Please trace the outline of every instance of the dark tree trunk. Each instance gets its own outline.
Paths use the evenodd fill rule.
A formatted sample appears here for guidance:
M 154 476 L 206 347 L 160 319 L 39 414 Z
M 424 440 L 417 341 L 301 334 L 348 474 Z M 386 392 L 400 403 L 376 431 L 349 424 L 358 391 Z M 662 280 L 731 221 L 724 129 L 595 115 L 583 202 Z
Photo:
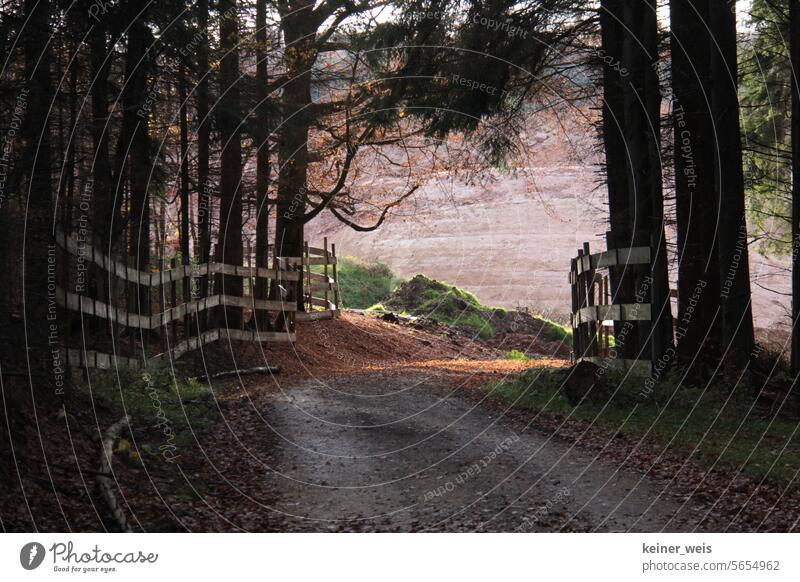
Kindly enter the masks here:
M 754 334 L 752 312 L 742 156 L 737 88 L 738 84 L 735 0 L 711 0 L 709 17 L 714 43 L 711 48 L 712 106 L 717 162 L 715 170 L 715 183 L 720 202 L 719 226 L 718 234 L 720 297 L 723 346 L 731 364 L 741 365 L 739 358 L 748 357 L 754 346 Z
M 18 362 L 25 362 L 34 383 L 31 389 L 37 400 L 48 400 L 63 392 L 63 385 L 59 386 L 58 371 L 55 364 L 61 359 L 52 355 L 57 350 L 60 334 L 64 332 L 56 318 L 49 317 L 49 300 L 55 298 L 55 261 L 56 257 L 52 228 L 54 210 L 53 199 L 50 125 L 48 117 L 53 98 L 50 75 L 50 41 L 49 3 L 45 0 L 25 0 L 25 12 L 28 18 L 24 31 L 24 43 L 27 108 L 23 131 L 26 141 L 21 166 L 26 176 L 23 204 L 25 226 L 22 244 L 23 265 L 24 321 L 27 336 L 18 342 Z M 61 370 L 61 382 L 65 375 Z
M 710 40 L 708 28 L 708 0 L 670 0 L 673 111 L 675 190 L 678 254 L 678 320 L 676 326 L 677 349 L 679 358 L 684 365 L 698 358 L 718 358 L 720 321 L 717 240 L 714 226 L 717 222 L 719 202 L 714 185 L 714 152 L 713 127 L 710 109 Z
M 791 366 L 793 375 L 800 372 L 800 331 L 797 326 L 800 321 L 800 259 L 798 255 L 800 251 L 800 0 L 790 0 L 789 10 L 790 20 L 789 28 L 792 75 L 790 80 L 792 97 L 791 132 L 792 160 L 792 245 L 791 249 L 792 269 L 792 325 Z
M 211 238 L 212 186 L 209 179 L 210 137 L 210 130 L 211 124 L 208 118 L 210 109 L 209 84 L 210 69 L 207 44 L 201 41 L 197 48 L 198 83 L 197 88 L 197 116 L 199 125 L 197 130 L 198 180 L 198 236 L 196 254 L 200 263 L 207 264 L 211 261 Z M 201 34 L 208 38 L 208 0 L 198 0 L 197 5 L 198 28 Z M 201 275 L 199 289 L 201 297 L 208 297 L 209 278 Z M 197 323 L 200 328 L 204 328 L 202 313 Z
M 299 9 L 300 1 L 294 10 L 281 14 L 281 25 L 287 50 L 285 56 L 288 80 L 283 89 L 284 120 L 281 133 L 279 151 L 279 169 L 277 195 L 275 246 L 276 256 L 289 257 L 299 257 L 303 254 L 304 236 L 304 217 L 307 196 L 308 152 L 308 135 L 312 119 L 307 107 L 311 102 L 311 66 L 316 59 L 317 53 L 313 45 L 316 27 L 307 9 Z M 304 310 L 303 294 L 297 294 L 298 309 Z
M 179 111 L 180 135 L 180 238 L 181 262 L 182 266 L 188 266 L 190 262 L 190 237 L 189 233 L 190 215 L 189 180 L 188 145 L 188 113 L 186 68 L 183 64 L 180 71 L 179 89 L 180 113 Z M 190 281 L 189 277 L 183 277 L 182 284 L 183 302 L 190 301 Z
M 257 129 L 256 182 L 256 238 L 255 261 L 257 267 L 268 268 L 269 225 L 270 209 L 268 201 L 269 177 L 269 146 L 270 136 L 268 110 L 266 103 L 268 76 L 267 57 L 266 0 L 256 0 L 256 75 L 259 85 L 261 103 L 257 112 Z M 265 299 L 270 295 L 266 280 L 257 279 L 254 293 L 255 299 Z M 266 329 L 269 325 L 268 312 L 260 310 L 254 310 L 254 320 L 258 329 Z
M 629 207 L 632 211 L 632 245 L 637 246 L 649 246 L 651 250 L 651 269 L 635 269 L 637 292 L 650 292 L 652 322 L 650 326 L 639 325 L 639 343 L 643 346 L 649 342 L 652 361 L 657 362 L 672 345 L 672 320 L 670 308 L 663 206 L 660 137 L 660 89 L 656 66 L 659 60 L 657 25 L 655 0 L 625 3 L 625 22 L 630 32 L 625 35 L 623 65 L 629 73 L 624 91 L 625 119 L 625 134 L 629 160 L 628 185 Z
M 602 79 L 603 85 L 602 132 L 605 152 L 605 166 L 609 205 L 610 230 L 607 244 L 609 249 L 631 247 L 632 236 L 628 188 L 627 163 L 627 151 L 625 142 L 623 88 L 624 72 L 621 68 L 624 32 L 623 0 L 602 0 L 600 14 L 603 73 Z M 634 282 L 631 268 L 610 268 L 610 284 L 613 303 L 634 303 Z M 615 322 L 615 337 L 621 338 L 615 347 L 620 358 L 634 358 L 636 354 L 636 342 L 625 341 L 624 322 Z
M 220 255 L 224 263 L 231 265 L 243 265 L 243 259 L 241 181 L 242 176 L 240 127 L 241 117 L 238 90 L 234 87 L 239 77 L 238 32 L 238 20 L 235 0 L 223 0 L 219 3 L 220 21 L 220 45 L 222 57 L 220 64 L 220 97 L 217 107 L 217 115 L 221 141 L 220 220 L 219 240 L 222 246 Z M 242 278 L 238 276 L 223 275 L 221 294 L 240 297 L 243 293 Z M 224 327 L 239 329 L 242 323 L 242 312 L 240 307 L 225 307 L 224 312 L 225 316 Z
M 147 86 L 149 59 L 147 55 L 148 41 L 148 29 L 141 15 L 137 18 L 133 18 L 128 33 L 128 44 L 126 56 L 126 85 L 123 91 L 122 102 L 124 107 L 122 148 L 118 152 L 123 158 L 127 157 L 126 167 L 130 187 L 129 256 L 134 258 L 134 267 L 139 270 L 148 271 L 151 263 L 151 226 L 150 205 L 148 197 L 148 186 L 151 174 L 149 133 L 148 128 L 149 106 L 147 102 Z M 134 285 L 131 291 L 131 309 L 139 313 L 148 313 L 150 308 L 148 287 Z M 138 13 L 134 5 L 128 8 L 134 14 Z
M 115 201 L 115 191 L 108 145 L 108 76 L 112 60 L 107 49 L 106 32 L 102 22 L 95 22 L 89 32 L 90 58 L 92 81 L 90 90 L 92 111 L 91 130 L 93 151 L 91 180 L 82 195 L 91 203 L 91 215 L 83 216 L 85 205 L 79 204 L 80 220 L 91 220 L 93 241 L 102 252 L 113 255 L 113 248 L 118 239 L 121 228 L 121 199 Z M 90 265 L 88 269 L 88 288 L 98 300 L 107 301 L 111 294 L 106 292 L 104 283 L 105 279 L 95 266 Z
M 62 226 L 65 230 L 71 228 L 73 208 L 75 204 L 76 164 L 76 144 L 79 138 L 77 114 L 78 106 L 78 92 L 79 46 L 77 42 L 73 40 L 69 57 L 72 62 L 68 64 L 69 74 L 69 142 L 67 148 L 65 173 L 66 171 L 66 180 L 62 177 L 61 191 L 59 197 L 59 202 L 63 208 Z M 62 116 L 60 131 L 62 134 L 64 125 Z

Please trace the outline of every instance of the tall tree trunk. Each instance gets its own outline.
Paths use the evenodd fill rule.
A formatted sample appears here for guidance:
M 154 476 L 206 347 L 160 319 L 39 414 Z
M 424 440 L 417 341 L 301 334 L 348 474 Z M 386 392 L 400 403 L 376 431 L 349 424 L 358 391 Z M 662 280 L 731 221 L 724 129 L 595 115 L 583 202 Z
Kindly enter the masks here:
M 197 48 L 197 61 L 199 81 L 197 87 L 197 116 L 199 125 L 197 129 L 198 181 L 198 234 L 196 254 L 200 262 L 207 265 L 211 259 L 211 218 L 213 198 L 211 193 L 213 189 L 209 179 L 210 137 L 210 130 L 211 124 L 208 118 L 210 109 L 209 84 L 210 69 L 207 43 L 201 42 Z M 208 39 L 208 0 L 198 0 L 197 7 L 198 28 L 201 34 Z M 209 288 L 209 276 L 200 276 L 200 297 L 207 297 Z M 198 317 L 197 323 L 200 330 L 204 328 L 204 313 Z
M 243 265 L 243 259 L 241 181 L 242 176 L 240 127 L 241 117 L 238 90 L 234 87 L 239 77 L 238 32 L 238 16 L 236 16 L 236 0 L 221 0 L 219 4 L 221 53 L 220 70 L 220 97 L 217 107 L 220 135 L 222 145 L 220 191 L 220 229 L 219 240 L 222 246 L 221 251 L 222 262 L 231 265 Z M 222 293 L 233 296 L 242 296 L 243 286 L 241 276 L 223 275 L 222 280 Z M 225 327 L 237 329 L 242 325 L 242 310 L 238 307 L 226 307 L 224 311 L 225 315 Z
M 71 227 L 73 210 L 75 201 L 76 167 L 76 143 L 79 139 L 77 114 L 78 106 L 78 70 L 80 65 L 79 52 L 79 43 L 73 39 L 70 49 L 70 54 L 66 56 L 72 61 L 68 64 L 69 74 L 69 133 L 70 137 L 67 149 L 65 173 L 66 171 L 66 179 L 62 176 L 62 184 L 58 202 L 63 206 L 62 226 L 65 230 Z M 63 117 L 59 133 L 63 132 Z
M 91 205 L 90 215 L 84 216 L 85 204 L 79 204 L 80 220 L 90 221 L 94 244 L 104 253 L 113 255 L 113 248 L 118 239 L 121 228 L 121 199 L 115 200 L 115 191 L 108 145 L 108 74 L 113 61 L 107 49 L 105 25 L 101 22 L 94 22 L 89 32 L 89 38 L 91 78 L 91 97 L 92 117 L 90 125 L 93 145 L 92 174 L 82 194 Z M 89 265 L 87 270 L 88 280 L 87 287 L 98 300 L 107 301 L 111 294 L 105 290 L 104 278 L 95 266 Z
M 651 250 L 651 267 L 649 271 L 637 269 L 636 289 L 650 293 L 652 325 L 640 325 L 640 345 L 650 344 L 649 352 L 654 365 L 672 345 L 672 321 L 669 300 L 669 290 L 663 208 L 660 138 L 660 91 L 656 65 L 659 59 L 656 8 L 655 0 L 625 3 L 625 22 L 629 32 L 625 35 L 623 64 L 630 75 L 624 88 L 625 120 L 625 132 L 630 166 L 628 174 L 629 208 L 633 209 L 632 216 L 632 242 L 634 246 L 649 246 Z
M 709 17 L 714 43 L 711 48 L 712 105 L 717 163 L 715 169 L 715 183 L 720 202 L 719 227 L 719 272 L 723 343 L 733 365 L 739 363 L 736 358 L 749 357 L 754 344 L 747 234 L 738 97 L 738 81 L 735 0 L 711 0 Z
M 257 120 L 258 150 L 256 156 L 256 236 L 255 262 L 257 267 L 268 268 L 269 223 L 270 211 L 268 200 L 269 176 L 269 145 L 270 137 L 268 110 L 266 102 L 268 78 L 266 12 L 267 0 L 256 0 L 256 75 L 261 103 L 257 112 Z M 265 299 L 270 295 L 266 280 L 256 279 L 254 294 L 255 299 Z M 254 321 L 258 329 L 266 329 L 269 325 L 268 312 L 261 310 L 254 310 Z
M 792 311 L 791 366 L 793 375 L 800 372 L 800 331 L 798 327 L 800 320 L 800 142 L 800 0 L 790 0 L 789 8 L 790 24 L 789 22 L 790 52 L 792 75 L 790 80 L 792 97 L 791 122 L 792 169 L 792 244 L 791 249 L 792 271 Z
M 24 233 L 22 241 L 22 266 L 25 337 L 18 344 L 20 361 L 25 362 L 35 384 L 31 386 L 31 393 L 38 400 L 47 400 L 64 391 L 59 385 L 56 364 L 60 359 L 51 355 L 57 350 L 60 332 L 58 320 L 49 317 L 49 300 L 55 300 L 55 246 L 51 231 L 54 210 L 53 199 L 49 113 L 53 97 L 50 75 L 51 51 L 49 44 L 50 37 L 49 4 L 48 0 L 25 0 L 25 12 L 28 18 L 24 30 L 24 43 L 27 108 L 23 131 L 26 141 L 21 166 L 26 175 L 26 187 L 22 206 L 24 210 Z
M 188 113 L 187 90 L 187 72 L 185 64 L 182 64 L 180 69 L 179 92 L 180 109 L 179 113 L 180 135 L 180 237 L 181 263 L 184 267 L 190 265 L 190 237 L 189 233 L 190 215 L 188 145 Z M 183 277 L 182 284 L 183 302 L 190 301 L 190 277 Z M 188 324 L 188 317 L 183 320 Z M 190 331 L 186 324 L 186 332 Z
M 137 18 L 133 18 L 128 33 L 128 46 L 126 56 L 126 86 L 123 92 L 122 102 L 124 107 L 123 120 L 125 138 L 120 153 L 123 157 L 127 154 L 126 168 L 130 186 L 129 255 L 134 258 L 134 267 L 139 270 L 148 271 L 151 263 L 151 223 L 150 202 L 148 196 L 148 185 L 151 173 L 150 160 L 150 143 L 148 126 L 149 108 L 147 103 L 148 39 L 148 30 L 142 15 Z M 149 313 L 149 288 L 133 285 L 131 297 L 131 309 L 139 313 Z M 133 14 L 139 13 L 133 4 L 128 11 Z
M 610 230 L 607 244 L 609 249 L 631 247 L 632 236 L 628 189 L 627 158 L 624 125 L 625 118 L 623 95 L 624 70 L 620 67 L 623 52 L 624 24 L 624 0 L 602 0 L 600 10 L 603 74 L 602 78 L 603 88 L 602 131 L 605 154 L 605 166 L 609 205 Z M 635 296 L 632 269 L 624 267 L 610 269 L 610 284 L 613 303 L 633 303 Z M 624 358 L 636 357 L 636 342 L 626 338 L 625 323 L 615 321 L 615 336 L 620 339 L 616 346 L 618 356 Z
M 283 89 L 284 120 L 280 137 L 275 242 L 275 256 L 300 257 L 303 251 L 304 237 L 304 217 L 307 196 L 308 154 L 308 137 L 312 117 L 307 109 L 311 102 L 311 67 L 317 56 L 314 44 L 316 27 L 310 16 L 310 9 L 302 9 L 315 3 L 304 1 L 292 6 L 296 9 L 281 14 L 281 26 L 286 47 L 284 54 L 288 80 Z M 304 310 L 302 294 L 298 293 L 297 301 L 298 309 Z
M 714 185 L 714 152 L 713 127 L 710 109 L 710 44 L 708 16 L 708 0 L 670 0 L 673 107 L 674 162 L 678 255 L 678 317 L 676 332 L 678 357 L 685 366 L 696 358 L 717 358 L 720 339 L 719 283 L 717 274 L 719 270 L 716 230 L 719 202 Z

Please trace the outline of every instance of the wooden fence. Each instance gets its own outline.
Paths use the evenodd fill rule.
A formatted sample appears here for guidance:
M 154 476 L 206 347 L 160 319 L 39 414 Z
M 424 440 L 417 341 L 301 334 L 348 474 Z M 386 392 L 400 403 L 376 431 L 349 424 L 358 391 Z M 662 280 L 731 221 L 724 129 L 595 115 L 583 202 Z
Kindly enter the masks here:
M 339 314 L 340 306 L 336 250 L 335 244 L 329 246 L 327 237 L 325 236 L 322 248 L 311 246 L 306 242 L 304 248 L 302 267 L 303 273 L 303 295 L 306 311 L 297 313 L 297 319 L 301 321 L 333 318 Z
M 80 350 L 69 346 L 69 341 L 62 341 L 63 363 L 68 366 L 108 369 L 118 365 L 140 367 L 147 361 L 179 357 L 206 344 L 223 339 L 239 341 L 294 341 L 298 298 L 302 290 L 302 269 L 305 262 L 302 257 L 272 257 L 273 269 L 218 263 L 177 265 L 176 260 L 160 261 L 159 267 L 149 272 L 138 270 L 104 254 L 90 244 L 59 232 L 55 242 L 73 260 L 65 261 L 72 273 L 62 278 L 62 286 L 55 286 L 55 303 L 67 313 L 65 338 L 69 338 L 72 322 L 69 313 L 76 313 L 90 321 L 102 320 L 110 333 L 106 335 L 111 350 L 89 349 L 82 340 Z M 224 327 L 229 318 L 207 318 L 209 310 L 227 307 L 242 311 L 254 309 L 269 315 L 270 328 L 253 330 L 241 316 L 242 326 L 237 328 Z M 261 279 L 277 291 L 277 299 L 257 299 L 251 295 L 235 296 L 222 293 L 221 276 L 242 277 L 244 289 L 252 291 Z M 94 271 L 94 287 L 103 286 L 105 302 L 91 296 L 88 283 L 81 283 L 75 275 Z M 207 281 L 205 296 L 199 297 L 200 280 Z M 222 322 L 210 327 L 209 321 Z M 324 262 L 326 271 L 331 262 Z
M 650 359 L 642 360 L 619 358 L 612 348 L 612 337 L 614 322 L 647 321 L 651 319 L 651 303 L 640 302 L 620 304 L 613 303 L 609 275 L 601 271 L 613 267 L 621 267 L 650 264 L 650 247 L 635 247 L 609 250 L 592 254 L 588 243 L 584 243 L 577 256 L 571 260 L 569 280 L 571 285 L 573 345 L 573 362 L 587 361 L 603 366 L 625 369 L 635 368 L 646 372 L 650 371 Z

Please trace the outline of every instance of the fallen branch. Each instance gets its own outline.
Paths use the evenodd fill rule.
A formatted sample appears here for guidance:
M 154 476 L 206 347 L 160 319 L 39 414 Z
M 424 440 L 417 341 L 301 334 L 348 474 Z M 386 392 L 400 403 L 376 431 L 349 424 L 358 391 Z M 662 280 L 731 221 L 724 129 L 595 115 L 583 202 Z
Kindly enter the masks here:
M 262 366 L 260 367 L 254 367 L 245 369 L 241 369 L 218 372 L 209 376 L 202 376 L 195 378 L 199 382 L 203 382 L 210 380 L 233 376 L 237 376 L 257 374 L 268 373 L 280 373 L 280 366 Z
M 126 415 L 119 421 L 110 427 L 105 433 L 102 443 L 102 452 L 99 471 L 96 479 L 101 495 L 105 501 L 115 521 L 123 532 L 128 532 L 132 531 L 124 511 L 121 505 L 117 500 L 113 490 L 112 480 L 115 481 L 111 476 L 113 473 L 111 468 L 113 456 L 113 446 L 114 442 L 128 425 L 129 417 Z

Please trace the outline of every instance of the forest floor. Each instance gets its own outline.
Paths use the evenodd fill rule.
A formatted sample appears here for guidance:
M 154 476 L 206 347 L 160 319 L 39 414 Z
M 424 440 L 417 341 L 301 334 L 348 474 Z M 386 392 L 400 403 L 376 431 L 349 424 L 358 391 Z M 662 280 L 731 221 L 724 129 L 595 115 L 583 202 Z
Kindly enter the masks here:
M 168 462 L 157 453 L 165 435 L 153 426 L 151 402 L 126 401 L 132 432 L 116 444 L 113 474 L 117 493 L 135 531 L 786 531 L 797 526 L 799 496 L 723 469 L 707 471 L 683 457 L 646 445 L 635 438 L 577 418 L 516 407 L 491 388 L 528 370 L 567 367 L 563 344 L 529 337 L 528 359 L 509 359 L 501 338 L 493 337 L 491 344 L 438 328 L 423 329 L 374 314 L 346 312 L 340 320 L 302 323 L 296 345 L 215 345 L 181 364 L 176 376 L 192 370 L 216 371 L 267 363 L 280 366 L 280 373 L 222 380 L 181 393 L 173 407 L 165 394 L 160 403 L 172 423 L 175 462 Z M 0 493 L 0 518 L 5 531 L 99 531 L 116 528 L 93 485 L 100 452 L 98 434 L 118 419 L 121 407 L 97 380 L 91 397 L 32 419 L 28 429 L 16 433 L 12 456 L 3 452 L 4 485 Z

